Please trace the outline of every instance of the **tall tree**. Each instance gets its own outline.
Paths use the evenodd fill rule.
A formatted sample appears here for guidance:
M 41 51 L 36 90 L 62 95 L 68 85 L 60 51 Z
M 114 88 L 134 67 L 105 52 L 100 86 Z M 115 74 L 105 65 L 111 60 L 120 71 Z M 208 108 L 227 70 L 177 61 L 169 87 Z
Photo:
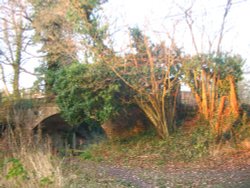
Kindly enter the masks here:
M 78 59 L 77 52 L 78 52 L 78 48 L 81 44 L 85 44 L 84 50 L 84 54 L 87 54 L 88 48 L 92 45 L 94 40 L 90 40 L 95 37 L 95 42 L 97 41 L 96 34 L 96 29 L 94 29 L 98 27 L 98 21 L 95 15 L 95 10 L 104 2 L 93 0 L 95 1 L 83 0 L 85 1 L 57 0 L 50 0 L 46 1 L 40 0 L 29 0 L 34 7 L 35 12 L 33 25 L 36 29 L 36 33 L 37 39 L 43 44 L 42 50 L 45 54 L 45 76 L 46 90 L 51 93 L 53 85 L 55 81 L 54 72 L 60 69 L 60 67 L 70 64 Z M 99 41 L 103 41 L 100 38 Z
M 42 48 L 41 50 L 44 54 L 44 67 L 47 69 L 42 69 L 45 76 L 46 90 L 49 94 L 51 92 L 55 80 L 54 76 L 54 72 L 60 68 L 60 67 L 73 62 L 77 59 L 77 52 L 76 45 L 74 40 L 73 29 L 72 25 L 68 19 L 67 21 L 67 15 L 69 7 L 70 1 L 68 0 L 50 0 L 46 1 L 40 0 L 29 0 L 33 6 L 34 10 L 33 21 L 33 26 L 36 32 L 36 41 L 42 43 Z
M 118 78 L 122 80 L 124 84 L 131 88 L 136 95 L 133 99 L 144 112 L 155 127 L 160 137 L 165 138 L 173 131 L 175 124 L 175 109 L 177 94 L 179 88 L 178 79 L 179 70 L 178 66 L 180 59 L 180 54 L 174 43 L 169 47 L 166 47 L 163 43 L 160 45 L 151 45 L 147 37 L 138 29 L 131 29 L 131 35 L 134 49 L 136 50 L 136 54 L 130 53 L 124 58 L 116 54 L 113 49 L 105 43 L 106 27 L 101 26 L 96 13 L 103 2 L 101 1 L 75 1 L 73 0 L 69 14 L 71 20 L 74 20 L 75 25 L 83 37 L 83 41 L 94 55 L 94 61 L 99 62 L 106 66 L 114 72 Z
M 27 19 L 30 13 L 29 11 L 27 2 L 24 0 L 7 0 L 1 2 L 1 8 L 0 6 L 1 14 L 1 20 L 0 20 L 2 27 L 0 35 L 1 44 L 2 48 L 2 52 L 0 56 L 1 60 L 1 66 L 6 65 L 11 66 L 13 70 L 12 85 L 13 92 L 14 98 L 18 99 L 20 97 L 19 86 L 20 72 L 23 70 L 22 65 L 24 63 L 27 56 L 27 52 L 28 48 L 32 45 L 31 39 L 29 38 L 31 30 L 30 23 Z M 3 81 L 6 82 L 3 75 Z M 4 73 L 2 68 L 2 75 Z
M 84 46 L 84 50 L 87 51 L 89 50 L 90 52 L 95 54 L 94 56 L 104 51 L 108 51 L 111 52 L 110 50 L 104 42 L 107 36 L 107 25 L 102 23 L 101 22 L 100 12 L 102 9 L 102 5 L 108 1 L 106 0 L 86 0 L 82 1 L 72 0 L 70 4 L 71 5 L 68 13 L 69 17 L 70 20 L 74 23 L 74 27 L 76 31 L 80 34 L 81 42 Z
M 131 34 L 132 46 L 131 52 L 135 50 L 135 53 L 129 53 L 123 58 L 117 56 L 113 56 L 113 59 L 106 59 L 105 62 L 118 77 L 129 87 L 134 91 L 134 96 L 132 100 L 138 105 L 148 118 L 161 138 L 166 138 L 175 130 L 175 119 L 176 101 L 179 88 L 179 77 L 180 71 L 179 67 L 180 59 L 180 52 L 173 43 L 168 47 L 163 43 L 155 45 L 150 44 L 149 40 L 137 27 L 130 30 Z
M 174 129 L 175 125 L 175 109 L 179 83 L 178 77 L 179 71 L 178 65 L 180 60 L 180 54 L 174 43 L 169 47 L 166 47 L 163 43 L 160 45 L 155 45 L 150 44 L 147 37 L 137 28 L 131 29 L 132 46 L 130 46 L 130 51 L 137 51 L 134 53 L 127 54 L 125 58 L 116 54 L 112 48 L 112 45 L 106 45 L 105 40 L 105 27 L 100 27 L 98 20 L 95 16 L 89 16 L 88 11 L 79 11 L 76 18 L 84 23 L 88 23 L 84 31 L 87 31 L 88 34 L 86 38 L 89 42 L 92 51 L 97 62 L 101 62 L 114 72 L 119 79 L 121 79 L 126 86 L 133 90 L 135 94 L 133 100 L 141 109 L 153 124 L 158 134 L 162 138 L 167 138 Z M 75 3 L 74 7 L 77 11 L 81 10 L 79 3 Z M 90 7 L 89 10 L 97 10 Z M 99 1 L 93 1 L 98 4 Z

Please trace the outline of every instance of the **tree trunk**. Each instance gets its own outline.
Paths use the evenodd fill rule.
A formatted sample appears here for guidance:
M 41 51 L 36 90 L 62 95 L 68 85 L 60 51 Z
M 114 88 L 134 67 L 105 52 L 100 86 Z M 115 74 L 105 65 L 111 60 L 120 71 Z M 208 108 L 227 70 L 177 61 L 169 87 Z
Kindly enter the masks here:
M 13 91 L 14 99 L 19 99 L 20 97 L 19 86 L 19 82 L 20 70 L 18 65 L 16 64 L 14 64 L 13 67 L 14 72 L 13 83 L 12 82 L 13 87 Z
M 215 131 L 217 135 L 220 135 L 221 133 L 221 128 L 220 123 L 224 108 L 225 104 L 226 96 L 222 96 L 220 100 L 220 102 L 218 112 L 218 116 L 215 127 Z
M 210 118 L 213 118 L 214 114 L 215 106 L 216 97 L 217 87 L 216 79 L 216 75 L 214 75 L 213 78 L 211 86 L 211 93 L 210 108 Z
M 201 93 L 202 91 L 201 97 L 202 95 L 202 106 L 203 114 L 206 119 L 208 119 L 209 115 L 208 108 L 207 93 L 207 87 L 206 85 L 207 81 L 206 74 L 205 70 L 202 70 L 202 89 Z
M 136 101 L 141 110 L 145 113 L 146 116 L 150 121 L 154 127 L 159 137 L 163 139 L 167 138 L 169 135 L 169 127 L 167 121 L 167 119 L 162 112 L 160 108 L 158 109 L 154 109 L 156 108 L 152 107 L 154 105 L 152 104 L 147 104 L 142 101 L 141 101 L 137 99 Z
M 14 73 L 13 82 L 13 92 L 15 100 L 20 98 L 19 86 L 20 70 L 21 62 L 22 54 L 21 56 L 22 51 L 23 33 L 23 24 L 21 20 L 16 31 L 17 36 L 16 37 L 16 44 L 15 61 L 13 63 L 13 69 Z
M 230 104 L 232 109 L 233 115 L 234 113 L 235 118 L 238 118 L 239 114 L 239 108 L 237 96 L 236 90 L 236 86 L 233 76 L 229 76 L 228 78 L 230 85 Z

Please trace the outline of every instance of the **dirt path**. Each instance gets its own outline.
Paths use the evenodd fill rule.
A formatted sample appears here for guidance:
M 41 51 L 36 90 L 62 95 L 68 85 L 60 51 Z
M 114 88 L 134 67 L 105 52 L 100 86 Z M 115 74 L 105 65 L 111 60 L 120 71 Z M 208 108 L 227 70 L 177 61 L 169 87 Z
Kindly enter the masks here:
M 157 170 L 135 169 L 128 168 L 122 167 L 117 167 L 105 165 L 102 165 L 98 167 L 100 171 L 111 177 L 123 182 L 129 187 L 153 188 L 156 187 L 193 187 L 232 187 L 239 188 L 237 187 L 246 188 L 250 188 L 250 166 L 228 169 L 197 169 L 193 168 L 189 169 L 174 169 Z
M 170 163 L 160 168 L 153 169 L 140 167 L 140 168 L 133 166 L 125 166 L 121 165 L 117 166 L 103 162 L 102 163 L 98 163 L 90 161 L 75 161 L 79 167 L 86 173 L 86 169 L 89 171 L 95 171 L 98 179 L 113 179 L 111 180 L 117 182 L 124 187 L 153 188 L 173 188 L 182 187 L 193 188 L 198 187 L 233 188 L 250 188 L 250 153 L 244 154 L 240 153 L 229 157 L 215 158 L 208 159 L 205 161 L 196 162 L 187 164 L 188 163 Z M 102 187 L 101 183 L 98 187 Z M 109 186 L 102 186 L 104 187 L 109 187 Z M 119 185 L 114 187 L 120 187 Z

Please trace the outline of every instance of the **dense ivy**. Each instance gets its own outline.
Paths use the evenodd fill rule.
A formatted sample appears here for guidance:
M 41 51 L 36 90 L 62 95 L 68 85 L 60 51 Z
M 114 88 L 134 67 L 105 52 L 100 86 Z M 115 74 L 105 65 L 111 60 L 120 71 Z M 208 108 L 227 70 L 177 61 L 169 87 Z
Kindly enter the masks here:
M 55 84 L 54 89 L 57 95 L 56 101 L 61 110 L 63 116 L 70 124 L 75 125 L 85 122 L 97 121 L 97 122 L 101 123 L 108 119 L 116 116 L 122 108 L 121 109 L 124 89 L 120 81 L 115 78 L 112 74 L 106 67 L 99 64 L 82 64 L 76 63 L 71 65 L 64 68 L 57 72 L 56 76 L 56 80 Z

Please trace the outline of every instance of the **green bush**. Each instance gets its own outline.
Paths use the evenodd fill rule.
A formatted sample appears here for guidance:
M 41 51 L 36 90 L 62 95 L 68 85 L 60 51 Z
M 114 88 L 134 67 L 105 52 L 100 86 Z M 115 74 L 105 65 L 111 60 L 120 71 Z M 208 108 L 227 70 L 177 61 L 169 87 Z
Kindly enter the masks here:
M 114 75 L 107 67 L 100 64 L 81 64 L 75 63 L 57 72 L 56 81 L 55 80 L 54 90 L 57 95 L 56 101 L 61 110 L 62 115 L 67 121 L 73 125 L 77 125 L 83 122 L 103 122 L 117 115 L 123 108 L 122 102 L 122 98 L 125 97 L 124 91 L 126 90 L 119 80 Z
M 233 129 L 232 131 L 235 138 L 235 141 L 238 142 L 242 141 L 246 139 L 249 139 L 250 137 L 250 127 L 248 123 L 249 123 L 249 118 L 247 112 L 245 111 L 242 116 L 240 120 L 239 120 L 237 124 L 235 123 L 234 127 L 233 125 Z
M 208 154 L 209 150 L 209 146 L 214 143 L 214 136 L 211 131 L 211 128 L 207 126 L 200 126 L 192 133 L 191 140 L 192 145 L 194 150 L 193 153 L 195 157 L 202 157 Z
M 80 157 L 85 160 L 89 160 L 93 159 L 93 157 L 92 153 L 88 150 L 85 151 L 80 154 Z
M 8 179 L 21 177 L 23 180 L 28 179 L 28 174 L 23 165 L 20 161 L 21 160 L 19 160 L 15 158 L 12 158 L 8 160 L 5 165 L 9 165 L 9 168 L 6 176 L 4 176 Z
M 55 182 L 51 179 L 53 179 L 53 177 L 44 177 L 40 179 L 40 185 L 44 187 L 49 186 L 47 185 L 51 185 Z

